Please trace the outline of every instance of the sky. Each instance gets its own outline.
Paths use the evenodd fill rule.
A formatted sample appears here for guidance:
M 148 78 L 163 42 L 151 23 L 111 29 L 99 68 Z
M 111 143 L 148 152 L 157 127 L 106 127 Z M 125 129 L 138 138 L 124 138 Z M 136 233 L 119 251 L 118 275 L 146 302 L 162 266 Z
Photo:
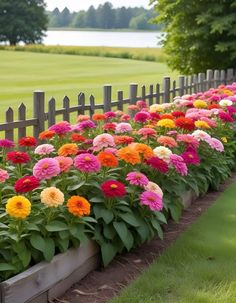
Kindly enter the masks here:
M 150 7 L 149 6 L 149 0 L 99 0 L 45 0 L 47 7 L 48 10 L 52 10 L 56 7 L 58 7 L 61 11 L 65 7 L 72 11 L 86 10 L 92 5 L 95 7 L 106 2 L 108 2 L 112 3 L 114 7 L 128 6 L 132 7 L 139 6 L 143 6 L 146 8 Z

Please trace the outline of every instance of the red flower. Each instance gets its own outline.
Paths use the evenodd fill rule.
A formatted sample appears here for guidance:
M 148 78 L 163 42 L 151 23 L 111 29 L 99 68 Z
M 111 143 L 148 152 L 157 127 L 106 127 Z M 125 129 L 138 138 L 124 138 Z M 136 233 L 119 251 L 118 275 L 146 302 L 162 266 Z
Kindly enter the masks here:
M 107 131 L 112 130 L 113 132 L 116 128 L 116 126 L 117 124 L 113 122 L 109 122 L 111 123 L 107 123 L 103 125 L 103 130 Z
M 33 137 L 24 137 L 20 139 L 18 143 L 20 146 L 32 147 L 37 145 L 37 142 L 35 138 Z
M 209 110 L 213 109 L 217 109 L 221 108 L 220 105 L 213 103 L 214 104 L 210 104 L 208 107 Z
M 163 174 L 168 172 L 168 167 L 167 163 L 163 160 L 157 157 L 153 157 L 149 159 L 145 162 L 149 165 L 161 173 L 163 173 Z
M 15 164 L 19 164 L 26 163 L 30 161 L 30 158 L 28 154 L 24 152 L 14 151 L 10 152 L 8 152 L 7 155 L 7 160 Z
M 109 181 L 105 181 L 101 186 L 101 188 L 105 196 L 109 198 L 116 197 L 123 197 L 126 193 L 125 186 L 121 183 L 115 180 L 107 180 Z
M 36 177 L 32 176 L 26 176 L 22 178 L 18 180 L 17 180 L 14 186 L 16 192 L 19 193 L 24 193 L 34 190 L 32 189 L 36 189 L 40 184 L 39 181 Z
M 150 114 L 152 121 L 156 121 L 160 120 L 160 115 L 158 113 L 152 112 L 154 113 L 150 113 Z
M 116 145 L 123 144 L 127 145 L 132 143 L 134 142 L 134 138 L 124 135 L 125 136 L 114 136 L 115 143 Z
M 74 142 L 83 142 L 87 139 L 85 137 L 79 134 L 75 134 L 77 133 L 71 135 L 71 141 Z
M 191 131 L 194 130 L 195 127 L 194 122 L 192 119 L 183 117 L 179 117 L 181 118 L 177 118 L 175 121 L 176 126 L 183 129 Z
M 175 111 L 171 113 L 173 117 L 174 116 L 176 118 L 181 117 L 185 117 L 185 113 L 181 111 Z

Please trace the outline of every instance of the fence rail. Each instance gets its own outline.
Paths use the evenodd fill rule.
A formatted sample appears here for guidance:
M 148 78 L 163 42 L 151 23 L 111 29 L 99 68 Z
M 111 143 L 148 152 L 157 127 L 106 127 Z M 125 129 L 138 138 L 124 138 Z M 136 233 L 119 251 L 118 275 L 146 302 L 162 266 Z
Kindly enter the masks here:
M 5 139 L 12 140 L 26 136 L 27 132 L 27 127 L 33 127 L 33 134 L 37 139 L 39 134 L 45 129 L 45 121 L 48 127 L 55 124 L 57 115 L 61 115 L 63 120 L 70 121 L 71 113 L 83 114 L 87 113 L 91 116 L 98 110 L 102 110 L 105 112 L 115 109 L 122 111 L 126 104 L 134 104 L 139 100 L 145 100 L 150 105 L 154 103 L 167 103 L 178 95 L 181 96 L 185 94 L 189 94 L 206 91 L 210 88 L 215 88 L 221 84 L 230 84 L 236 80 L 236 70 L 230 68 L 226 70 L 207 70 L 206 73 L 199 73 L 198 75 L 186 76 L 179 76 L 178 81 L 171 81 L 170 77 L 164 77 L 162 85 L 158 84 L 149 86 L 143 85 L 139 88 L 137 84 L 133 83 L 129 85 L 129 97 L 125 99 L 123 91 L 117 91 L 117 100 L 112 100 L 112 85 L 104 85 L 103 90 L 103 104 L 96 104 L 94 95 L 90 95 L 87 103 L 85 96 L 82 92 L 78 94 L 77 106 L 71 106 L 69 97 L 65 96 L 62 101 L 62 108 L 56 109 L 56 100 L 52 97 L 47 103 L 47 108 L 46 110 L 45 93 L 42 91 L 35 91 L 33 95 L 33 117 L 30 119 L 26 119 L 26 114 L 27 108 L 23 102 L 18 108 L 17 115 L 17 121 L 14 120 L 14 111 L 10 106 L 5 113 L 5 123 L 0 123 L 0 134 L 5 133 Z M 15 131 L 17 128 L 17 136 Z

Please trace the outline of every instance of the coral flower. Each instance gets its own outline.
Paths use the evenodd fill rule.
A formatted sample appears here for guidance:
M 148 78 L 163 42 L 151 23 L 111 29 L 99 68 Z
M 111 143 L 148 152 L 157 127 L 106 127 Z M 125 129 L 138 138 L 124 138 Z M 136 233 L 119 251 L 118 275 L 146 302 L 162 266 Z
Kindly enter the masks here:
M 61 156 L 67 156 L 76 155 L 78 151 L 78 148 L 76 144 L 74 143 L 67 143 L 69 144 L 65 144 L 60 147 L 58 151 L 58 155 Z
M 161 127 L 170 128 L 175 128 L 175 124 L 173 120 L 171 119 L 165 119 L 161 120 L 157 122 L 157 126 Z
M 72 137 L 70 137 L 72 142 L 83 142 L 87 139 L 85 137 L 79 134 L 75 133 L 70 136 Z
M 48 207 L 58 207 L 58 206 L 63 204 L 64 200 L 64 195 L 60 190 L 55 187 L 48 187 L 43 190 L 40 195 L 41 201 L 44 204 Z
M 201 108 L 199 109 L 203 108 L 207 108 L 208 106 L 206 102 L 202 100 L 197 100 L 193 102 L 193 106 L 196 108 Z
M 46 131 L 41 132 L 39 135 L 39 139 L 42 140 L 50 139 L 54 137 L 56 133 L 55 131 L 46 130 Z
M 72 128 L 71 127 L 70 123 L 66 121 L 62 121 L 58 123 L 57 123 L 50 127 L 49 128 L 50 131 L 55 131 L 56 134 L 61 135 L 62 135 L 71 131 Z
M 143 187 L 147 185 L 149 182 L 148 178 L 143 174 L 139 172 L 131 172 L 127 175 L 126 179 L 131 185 L 135 185 Z
M 132 128 L 131 124 L 123 122 L 122 122 L 116 125 L 116 127 L 115 132 L 117 133 L 121 133 L 132 132 Z
M 55 152 L 55 149 L 53 145 L 49 144 L 42 144 L 38 146 L 37 146 L 35 150 L 34 151 L 35 154 L 42 155 L 47 155 L 53 152 L 54 150 Z
M 9 179 L 10 176 L 9 175 L 7 171 L 0 168 L 0 183 L 4 183 L 7 179 Z
M 152 148 L 145 144 L 141 143 L 133 143 L 128 146 L 133 149 L 135 152 L 139 153 L 140 156 L 142 156 L 142 158 L 146 160 L 154 156 L 154 152 L 153 152 Z
M 79 170 L 86 173 L 94 173 L 99 171 L 101 166 L 99 161 L 98 161 L 97 157 L 91 154 L 87 153 L 83 153 L 75 157 L 74 162 L 74 166 Z
M 34 165 L 33 170 L 33 174 L 36 178 L 40 180 L 47 179 L 51 179 L 51 178 L 60 174 L 60 168 L 59 164 L 57 160 L 52 158 L 45 158 L 40 160 Z
M 25 193 L 33 190 L 39 187 L 40 184 L 38 179 L 36 177 L 32 176 L 25 176 L 17 180 L 14 186 L 16 192 L 19 193 Z
M 122 160 L 133 165 L 141 163 L 141 160 L 140 155 L 137 151 L 132 148 L 128 147 L 124 147 L 118 150 L 117 152 L 117 156 Z
M 170 156 L 172 153 L 172 151 L 168 148 L 163 146 L 159 146 L 157 147 L 153 150 L 153 151 L 156 157 L 157 157 L 163 160 L 168 163 L 170 158 Z
M 91 118 L 87 115 L 79 115 L 77 118 L 77 122 L 81 122 L 89 120 Z
M 177 147 L 178 145 L 174 138 L 167 136 L 160 136 L 157 140 L 157 142 L 164 146 L 171 147 L 169 148 Z
M 115 180 L 107 180 L 109 181 L 105 181 L 101 186 L 101 188 L 105 197 L 112 198 L 117 197 L 121 197 L 125 196 L 126 193 L 125 186 L 121 183 Z
M 168 167 L 167 163 L 163 160 L 157 157 L 153 157 L 149 159 L 145 162 L 153 168 L 161 173 L 165 174 L 166 173 L 168 172 Z
M 58 162 L 60 167 L 60 171 L 63 172 L 68 172 L 73 164 L 73 162 L 72 158 L 68 157 L 60 156 L 53 158 L 56 159 Z
M 33 137 L 25 137 L 21 138 L 18 142 L 18 144 L 21 146 L 31 147 L 36 146 L 37 142 L 35 138 Z
M 118 145 L 123 144 L 127 145 L 132 143 L 134 142 L 134 138 L 133 138 L 129 136 L 114 136 L 115 144 Z
M 163 207 L 163 204 L 161 196 L 160 196 L 156 193 L 152 191 L 144 191 L 140 196 L 140 201 L 141 205 L 145 205 L 149 207 L 151 211 L 161 211 Z
M 68 211 L 75 216 L 80 217 L 86 216 L 90 214 L 90 203 L 84 197 L 78 196 L 73 196 L 68 200 L 67 205 Z
M 210 129 L 211 128 L 207 122 L 200 120 L 195 121 L 194 123 L 197 128 L 206 129 Z
M 180 117 L 175 120 L 175 125 L 179 128 L 191 131 L 194 130 L 195 126 L 193 120 L 189 118 L 184 117 Z
M 156 183 L 149 181 L 147 185 L 143 188 L 147 191 L 151 191 L 154 192 L 160 196 L 162 199 L 163 195 L 163 191 L 162 190 Z
M 199 146 L 199 141 L 193 136 L 189 134 L 180 134 L 178 135 L 177 136 L 177 141 L 182 142 L 186 144 L 191 147 L 196 148 Z
M 21 164 L 26 163 L 30 161 L 30 158 L 28 154 L 24 152 L 14 151 L 10 152 L 8 152 L 7 155 L 7 160 L 13 163 L 14 164 Z
M 0 139 L 0 147 L 5 148 L 10 148 L 15 146 L 15 143 L 13 141 L 6 139 Z
M 156 133 L 156 130 L 155 130 L 151 128 L 144 127 L 144 128 L 139 129 L 137 133 L 138 135 L 142 135 L 144 139 L 146 139 L 150 137 L 155 137 Z
M 92 119 L 95 121 L 104 121 L 106 118 L 107 117 L 103 114 L 93 114 Z
M 97 157 L 99 161 L 103 167 L 107 167 L 114 168 L 118 166 L 118 160 L 112 153 L 104 151 L 103 151 L 99 153 Z
M 115 142 L 113 136 L 109 134 L 105 133 L 103 134 L 101 134 L 95 137 L 93 141 L 93 147 L 95 151 L 99 151 L 103 149 L 104 148 L 110 147 L 114 147 L 115 146 Z
M 12 217 L 18 219 L 25 219 L 30 213 L 31 209 L 31 205 L 30 201 L 26 198 L 22 196 L 15 196 L 7 200 L 6 209 L 6 213 L 10 215 Z

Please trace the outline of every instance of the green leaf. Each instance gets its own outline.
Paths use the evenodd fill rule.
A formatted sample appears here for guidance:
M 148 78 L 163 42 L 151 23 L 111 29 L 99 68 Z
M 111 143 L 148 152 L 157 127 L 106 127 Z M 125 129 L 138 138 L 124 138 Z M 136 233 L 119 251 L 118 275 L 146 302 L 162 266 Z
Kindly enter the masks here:
M 150 237 L 149 229 L 147 225 L 145 224 L 147 223 L 144 224 L 141 226 L 137 228 L 137 231 L 141 238 L 142 242 L 142 243 L 148 240 Z
M 159 212 L 155 211 L 157 212 L 154 212 L 155 216 L 157 217 L 160 222 L 168 224 L 167 223 L 167 222 L 166 218 L 163 213 Z
M 83 217 L 83 220 L 84 222 L 97 223 L 97 220 L 91 217 Z
M 31 258 L 31 253 L 25 246 L 25 249 L 19 252 L 18 255 L 20 259 L 21 260 L 24 267 L 26 267 L 30 264 Z
M 49 238 L 45 238 L 45 247 L 43 253 L 44 257 L 46 261 L 50 262 L 55 254 L 55 244 L 53 240 L 54 239 Z
M 104 198 L 100 197 L 96 197 L 92 198 L 89 200 L 90 202 L 99 203 L 104 202 Z
M 163 232 L 160 225 L 155 219 L 151 219 L 151 221 L 152 225 L 157 232 L 159 237 L 163 240 Z
M 109 243 L 103 243 L 101 246 L 101 251 L 103 263 L 105 267 L 113 260 L 117 253 L 117 249 L 113 244 Z
M 101 218 L 106 222 L 104 223 L 108 224 L 113 220 L 114 216 L 114 215 L 112 211 L 98 205 L 93 208 L 96 220 L 97 219 Z
M 113 240 L 116 234 L 116 232 L 113 226 L 111 225 L 105 225 L 104 228 L 103 232 L 105 237 L 110 240 Z
M 40 229 L 37 225 L 33 223 L 29 223 L 27 227 L 28 230 L 35 231 L 40 231 Z
M 78 189 L 84 185 L 85 183 L 85 181 L 83 181 L 78 184 L 72 185 L 67 187 L 67 191 L 74 191 Z
M 7 263 L 0 263 L 0 271 L 15 271 L 16 269 L 16 267 L 11 264 Z
M 124 245 L 127 249 L 128 250 L 130 250 L 133 246 L 133 237 L 129 230 L 124 222 L 113 222 L 113 225 L 118 234 Z
M 47 227 L 45 227 L 47 231 L 52 232 L 56 232 L 61 231 L 68 230 L 68 226 L 63 222 L 58 221 L 54 220 L 56 221 L 51 221 L 50 223 L 45 226 Z
M 3 229 L 8 229 L 8 226 L 0 222 L 0 228 Z
M 171 218 L 172 217 L 174 221 L 178 222 L 179 219 L 181 215 L 181 207 L 177 205 L 171 204 L 173 205 L 170 205 L 168 206 L 171 214 Z
M 38 250 L 42 252 L 44 252 L 45 246 L 46 244 L 44 239 L 41 235 L 34 233 L 33 233 L 30 238 L 30 242 L 33 247 Z
M 67 251 L 67 250 L 69 246 L 69 240 L 68 238 L 64 239 L 62 239 L 58 238 L 57 241 L 59 247 L 61 252 L 63 252 Z
M 138 221 L 133 213 L 119 213 L 119 217 L 121 218 L 126 222 L 131 225 L 135 227 L 139 227 L 140 226 L 140 222 Z

